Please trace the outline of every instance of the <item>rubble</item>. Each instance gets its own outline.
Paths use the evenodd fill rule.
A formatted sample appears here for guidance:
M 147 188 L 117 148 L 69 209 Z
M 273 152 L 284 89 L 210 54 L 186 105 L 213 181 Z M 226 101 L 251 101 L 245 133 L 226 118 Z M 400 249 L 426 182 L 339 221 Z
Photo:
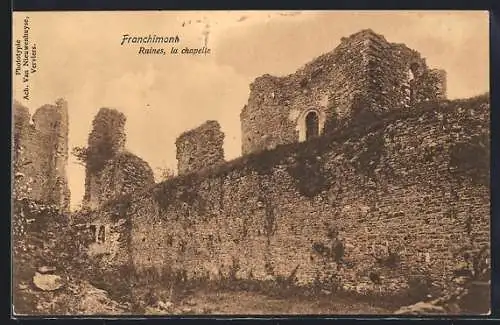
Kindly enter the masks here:
M 36 272 L 33 278 L 33 282 L 36 287 L 42 290 L 47 291 L 54 291 L 59 289 L 63 286 L 63 282 L 61 277 L 57 275 L 49 274 L 43 274 Z

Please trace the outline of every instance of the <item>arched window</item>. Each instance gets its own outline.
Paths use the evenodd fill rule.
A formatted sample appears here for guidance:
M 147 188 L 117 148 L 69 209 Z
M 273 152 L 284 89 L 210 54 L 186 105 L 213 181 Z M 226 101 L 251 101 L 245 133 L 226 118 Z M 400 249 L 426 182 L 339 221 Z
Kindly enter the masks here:
M 406 83 L 404 87 L 405 97 L 405 105 L 408 106 L 413 102 L 415 94 L 415 82 L 418 77 L 419 77 L 420 73 L 420 67 L 418 63 L 414 62 L 415 63 L 411 63 L 407 72 L 407 78 Z
M 419 73 L 419 64 L 414 62 L 410 66 L 409 72 L 410 72 L 413 78 L 411 79 L 418 77 Z
M 90 231 L 94 242 L 95 240 L 96 242 L 97 234 L 97 229 L 96 225 L 90 225 Z
M 305 119 L 306 125 L 306 140 L 316 137 L 319 135 L 319 119 L 318 114 L 314 111 L 312 111 L 307 114 Z
M 309 109 L 303 111 L 298 117 L 297 122 L 296 131 L 298 131 L 298 137 L 299 143 L 321 135 L 323 133 L 323 129 L 325 121 L 325 117 L 323 112 L 318 110 L 313 109 Z

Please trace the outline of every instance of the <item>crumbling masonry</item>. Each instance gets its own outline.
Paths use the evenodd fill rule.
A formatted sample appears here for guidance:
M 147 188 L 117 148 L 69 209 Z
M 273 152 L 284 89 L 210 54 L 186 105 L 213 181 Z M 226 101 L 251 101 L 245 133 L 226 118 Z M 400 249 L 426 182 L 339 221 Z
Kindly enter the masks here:
M 443 71 L 429 69 L 418 53 L 401 44 L 391 43 L 368 29 L 343 39 L 337 48 L 307 64 L 294 74 L 281 78 L 265 75 L 252 82 L 248 103 L 241 112 L 243 157 L 230 162 L 223 162 L 222 136 L 217 122 L 211 121 L 180 136 L 176 142 L 180 176 L 161 183 L 126 200 L 127 209 L 120 215 L 131 223 L 121 235 L 126 241 L 114 263 L 119 266 L 126 262 L 138 274 L 181 271 L 189 278 L 219 279 L 230 276 L 258 280 L 295 275 L 296 284 L 306 286 L 320 283 L 327 289 L 336 283 L 348 291 L 395 294 L 406 288 L 411 277 L 426 273 L 437 284 L 446 288 L 463 248 L 476 250 L 489 245 L 489 100 L 487 96 L 455 101 L 446 101 L 446 75 Z M 116 216 L 116 209 L 102 207 L 99 215 Z
M 207 121 L 202 125 L 193 130 L 186 132 L 179 136 L 176 142 L 178 166 L 178 172 L 180 175 L 199 170 L 219 164 L 224 161 L 223 143 L 224 135 L 220 130 L 220 124 L 216 121 Z
M 107 202 L 111 201 L 117 197 L 131 194 L 154 184 L 154 176 L 152 171 L 148 164 L 143 160 L 125 149 L 126 138 L 124 130 L 126 119 L 123 114 L 114 109 L 105 108 L 101 108 L 93 121 L 93 128 L 89 136 L 88 143 L 85 154 L 86 168 L 85 193 L 83 203 L 85 208 L 95 209 Z
M 12 165 L 14 172 L 14 195 L 16 199 L 29 198 L 40 203 L 54 205 L 62 212 L 69 211 L 70 193 L 67 182 L 66 168 L 68 161 L 68 110 L 66 101 L 60 100 L 54 105 L 45 105 L 36 110 L 33 116 L 30 116 L 29 109 L 16 101 L 13 106 L 13 154 Z
M 280 78 L 267 75 L 258 78 L 252 83 L 248 103 L 241 112 L 242 157 L 230 162 L 223 162 L 222 135 L 217 122 L 212 121 L 181 135 L 177 141 L 179 176 L 154 185 L 152 173 L 146 162 L 123 150 L 125 117 L 115 111 L 102 109 L 96 118 L 88 149 L 86 203 L 94 212 L 94 223 L 106 225 L 109 236 L 98 237 L 95 244 L 108 249 L 106 269 L 126 287 L 131 287 L 129 273 L 118 273 L 124 267 L 145 278 L 148 274 L 180 271 L 188 279 L 215 280 L 230 277 L 258 280 L 292 277 L 299 286 L 320 285 L 329 290 L 336 285 L 348 291 L 395 294 L 408 287 L 409 279 L 426 274 L 440 287 L 446 287 L 464 248 L 474 251 L 490 244 L 489 149 L 489 95 L 462 100 L 446 101 L 446 73 L 430 69 L 418 53 L 402 44 L 392 44 L 369 29 L 342 39 L 337 48 L 305 65 L 294 74 Z
M 420 54 L 402 44 L 388 43 L 384 37 L 369 30 L 364 30 L 347 38 L 343 38 L 339 46 L 334 50 L 315 59 L 293 74 L 281 78 L 267 75 L 257 78 L 250 86 L 251 91 L 248 103 L 241 112 L 242 138 L 242 150 L 243 154 L 276 148 L 277 145 L 306 140 L 306 117 L 313 116 L 319 125 L 319 133 L 324 134 L 334 131 L 347 123 L 365 120 L 392 110 L 410 109 L 420 102 L 446 98 L 446 76 L 444 71 L 429 69 Z

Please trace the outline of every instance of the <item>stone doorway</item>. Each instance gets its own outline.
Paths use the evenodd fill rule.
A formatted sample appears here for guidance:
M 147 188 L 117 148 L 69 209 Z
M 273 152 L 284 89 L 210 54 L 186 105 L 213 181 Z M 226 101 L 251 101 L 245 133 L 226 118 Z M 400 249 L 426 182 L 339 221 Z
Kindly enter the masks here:
M 319 119 L 318 114 L 314 111 L 310 111 L 306 116 L 305 123 L 306 121 L 306 140 L 319 136 Z

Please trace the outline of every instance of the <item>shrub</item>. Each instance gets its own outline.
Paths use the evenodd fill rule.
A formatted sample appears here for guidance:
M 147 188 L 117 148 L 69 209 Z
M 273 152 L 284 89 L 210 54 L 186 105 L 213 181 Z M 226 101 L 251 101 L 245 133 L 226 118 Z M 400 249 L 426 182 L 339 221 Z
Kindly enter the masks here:
M 56 274 L 72 282 L 77 282 L 86 278 L 96 270 L 87 262 L 86 247 L 92 238 L 85 225 L 72 220 L 68 215 L 60 212 L 57 206 L 42 203 L 26 199 L 21 199 L 13 202 L 13 245 L 13 297 L 17 313 L 33 314 L 37 312 L 35 301 L 40 303 L 40 298 L 20 290 L 21 286 L 31 284 L 33 276 L 40 266 L 56 266 Z M 74 307 L 70 301 L 59 301 L 48 310 L 43 309 L 37 311 L 44 313 L 59 313 L 66 312 Z
M 422 300 L 426 300 L 428 295 L 432 292 L 432 282 L 430 276 L 427 274 L 417 274 L 412 276 L 408 280 L 407 298 L 409 299 L 409 303 L 414 303 Z

